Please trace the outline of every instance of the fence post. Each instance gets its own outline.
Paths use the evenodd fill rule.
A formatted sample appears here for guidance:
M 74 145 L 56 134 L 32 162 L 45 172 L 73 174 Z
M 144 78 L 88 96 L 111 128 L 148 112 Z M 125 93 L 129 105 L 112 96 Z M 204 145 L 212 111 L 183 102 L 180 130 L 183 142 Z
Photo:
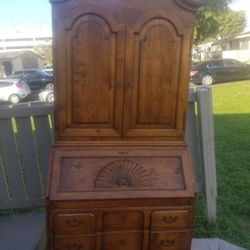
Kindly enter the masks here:
M 201 154 L 201 159 L 203 164 L 202 164 L 204 168 L 203 172 L 204 176 L 204 187 L 206 207 L 207 219 L 209 224 L 212 224 L 216 222 L 216 217 L 217 207 L 216 203 L 217 195 L 216 167 L 215 160 L 214 130 L 212 107 L 212 91 L 210 87 L 198 87 L 197 90 L 198 119 L 200 124 L 199 128 L 200 130 Z
M 197 94 L 195 89 L 190 87 L 189 92 L 189 98 L 187 112 L 186 121 L 185 138 L 188 144 L 192 162 L 193 170 L 195 181 L 195 192 L 201 192 L 202 190 L 200 168 L 200 153 L 198 131 L 197 116 L 196 112 Z

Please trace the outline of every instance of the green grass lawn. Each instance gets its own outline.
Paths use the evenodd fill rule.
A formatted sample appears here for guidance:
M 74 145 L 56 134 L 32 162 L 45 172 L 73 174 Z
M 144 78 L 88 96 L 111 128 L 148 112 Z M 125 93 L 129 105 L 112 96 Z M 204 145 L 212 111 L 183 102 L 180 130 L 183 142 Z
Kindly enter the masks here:
M 218 188 L 218 215 L 217 224 L 213 226 L 207 226 L 203 211 L 201 197 L 198 197 L 194 235 L 196 237 L 219 237 L 243 247 L 250 249 L 250 81 L 242 81 L 236 82 L 219 84 L 212 86 L 213 96 L 213 106 L 215 133 L 216 160 Z

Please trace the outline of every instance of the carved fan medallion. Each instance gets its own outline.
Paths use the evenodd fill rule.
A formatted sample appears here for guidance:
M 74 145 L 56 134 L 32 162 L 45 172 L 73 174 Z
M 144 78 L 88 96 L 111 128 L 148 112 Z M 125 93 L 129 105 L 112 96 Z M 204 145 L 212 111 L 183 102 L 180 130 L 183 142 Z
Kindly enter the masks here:
M 133 188 L 148 187 L 152 186 L 152 179 L 150 174 L 143 167 L 139 166 L 136 162 L 130 160 L 124 159 L 120 159 L 122 160 L 117 160 L 110 163 L 103 167 L 99 173 L 96 179 L 95 186 L 97 188 L 114 188 L 129 187 Z

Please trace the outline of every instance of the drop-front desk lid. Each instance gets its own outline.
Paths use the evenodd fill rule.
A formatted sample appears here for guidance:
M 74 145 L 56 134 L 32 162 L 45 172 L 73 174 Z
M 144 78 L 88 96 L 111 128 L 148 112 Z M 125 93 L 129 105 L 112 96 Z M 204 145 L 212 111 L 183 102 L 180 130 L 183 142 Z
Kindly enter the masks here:
M 186 146 L 86 146 L 80 147 L 54 147 L 51 152 L 47 195 L 52 200 L 70 200 L 115 199 L 138 198 L 164 198 L 187 197 L 193 196 L 193 185 L 192 170 L 188 151 Z

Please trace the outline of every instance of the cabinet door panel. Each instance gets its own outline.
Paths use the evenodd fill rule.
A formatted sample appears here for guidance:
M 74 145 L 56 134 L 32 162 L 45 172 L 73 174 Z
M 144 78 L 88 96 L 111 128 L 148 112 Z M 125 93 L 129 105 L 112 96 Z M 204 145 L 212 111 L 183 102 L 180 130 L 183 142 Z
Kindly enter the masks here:
M 97 124 L 112 125 L 113 121 L 114 101 L 114 90 L 111 85 L 114 84 L 114 67 L 115 59 L 111 52 L 115 48 L 114 37 L 106 37 L 106 35 L 100 24 L 93 21 L 91 22 L 82 23 L 79 28 L 77 35 L 72 38 L 73 44 L 72 66 L 74 70 L 73 79 L 74 86 L 72 86 L 72 101 L 73 103 L 72 118 L 73 123 L 82 123 L 83 126 L 88 127 L 97 126 Z
M 120 59 L 124 59 L 125 31 L 124 27 L 113 27 L 106 19 L 94 14 L 85 14 L 73 20 L 71 24 L 64 28 L 65 43 L 66 51 L 66 61 L 59 64 L 62 74 L 61 81 L 58 85 L 63 89 L 57 90 L 60 96 L 65 94 L 65 98 L 60 98 L 58 107 L 59 129 L 59 136 L 80 137 L 121 136 L 122 110 L 123 89 L 119 86 L 123 81 L 123 75 L 124 62 Z M 64 73 L 63 68 L 66 63 L 68 71 Z M 68 80 L 63 81 L 63 76 Z
M 138 84 L 137 96 L 136 125 L 160 125 L 171 126 L 171 122 L 174 114 L 171 112 L 173 107 L 173 99 L 171 95 L 173 63 L 175 48 L 175 43 L 169 35 L 169 31 L 162 25 L 154 26 L 147 28 L 140 37 L 137 42 L 139 55 L 138 56 L 139 61 Z
M 154 136 L 159 137 L 172 135 L 176 135 L 181 131 L 177 131 L 178 125 L 177 123 L 178 109 L 177 105 L 178 101 L 179 75 L 181 56 L 181 49 L 183 41 L 182 36 L 176 30 L 176 28 L 169 21 L 162 18 L 151 18 L 139 27 L 131 28 L 128 32 L 127 45 L 126 78 L 126 82 L 129 82 L 131 87 L 125 89 L 125 94 L 124 130 L 125 136 L 133 136 L 137 137 Z

